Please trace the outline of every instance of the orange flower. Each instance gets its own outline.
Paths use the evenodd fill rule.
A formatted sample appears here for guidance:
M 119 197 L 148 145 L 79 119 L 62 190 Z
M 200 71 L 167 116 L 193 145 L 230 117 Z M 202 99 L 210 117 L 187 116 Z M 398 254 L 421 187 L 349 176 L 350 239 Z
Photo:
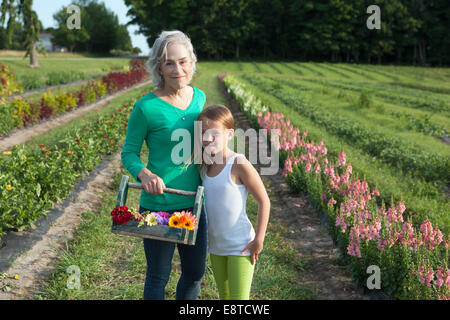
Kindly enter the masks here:
M 172 217 L 176 216 L 177 217 L 178 217 L 179 226 L 177 227 L 185 228 L 189 230 L 194 230 L 198 228 L 197 223 L 198 225 L 198 222 L 195 216 L 190 213 L 192 212 L 186 211 L 183 211 L 179 212 L 175 212 L 173 216 Z M 169 220 L 169 224 L 170 226 L 170 222 Z

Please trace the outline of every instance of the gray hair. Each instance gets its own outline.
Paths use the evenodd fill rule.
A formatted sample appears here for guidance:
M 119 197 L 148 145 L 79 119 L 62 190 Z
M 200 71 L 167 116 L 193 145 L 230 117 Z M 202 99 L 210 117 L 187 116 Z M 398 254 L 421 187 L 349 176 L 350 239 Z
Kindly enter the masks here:
M 194 51 L 190 38 L 181 31 L 175 30 L 173 31 L 162 31 L 152 46 L 148 62 L 148 70 L 151 74 L 153 83 L 156 87 L 160 88 L 164 88 L 164 78 L 160 75 L 159 70 L 161 63 L 166 56 L 168 44 L 172 43 L 183 44 L 189 52 L 193 63 L 192 70 L 191 81 L 194 74 L 195 74 L 197 58 Z

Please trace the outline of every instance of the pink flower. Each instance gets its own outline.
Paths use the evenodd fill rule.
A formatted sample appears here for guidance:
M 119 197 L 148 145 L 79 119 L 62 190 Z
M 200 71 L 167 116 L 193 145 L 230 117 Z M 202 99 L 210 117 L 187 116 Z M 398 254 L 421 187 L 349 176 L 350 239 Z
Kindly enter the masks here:
M 328 206 L 334 206 L 332 205 L 336 204 L 336 200 L 334 200 L 333 198 L 328 201 Z
M 311 164 L 308 162 L 305 167 L 305 171 L 308 172 L 312 171 L 311 170 Z
M 315 167 L 314 168 L 316 174 L 318 174 L 322 171 L 321 170 L 319 163 L 316 163 Z
M 436 273 L 437 279 L 435 283 L 437 287 L 441 287 L 444 283 L 444 275 L 442 271 L 443 271 L 443 269 L 442 267 L 438 267 L 438 268 Z
M 340 167 L 346 164 L 346 155 L 343 151 L 339 153 L 338 162 L 337 166 Z

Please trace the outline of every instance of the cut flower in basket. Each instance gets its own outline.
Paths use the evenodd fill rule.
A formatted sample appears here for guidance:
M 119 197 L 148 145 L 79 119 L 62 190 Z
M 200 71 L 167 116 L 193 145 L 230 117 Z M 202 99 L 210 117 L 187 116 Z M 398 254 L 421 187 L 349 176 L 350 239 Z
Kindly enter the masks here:
M 136 219 L 134 214 L 129 210 L 127 206 L 118 206 L 120 207 L 115 207 L 111 213 L 112 218 L 114 223 L 121 225 L 126 224 L 128 221 Z
M 141 219 L 139 219 L 140 223 L 139 222 L 138 227 L 145 226 L 143 225 L 149 226 L 164 225 L 168 225 L 171 214 L 170 213 L 161 211 L 157 212 L 155 212 L 146 211 L 139 215 L 141 215 Z
M 180 212 L 175 212 L 172 216 L 169 221 L 169 225 L 170 227 L 183 228 L 190 230 L 194 230 L 198 228 L 198 222 L 195 216 L 190 213 L 192 212 L 186 211 L 182 211 Z

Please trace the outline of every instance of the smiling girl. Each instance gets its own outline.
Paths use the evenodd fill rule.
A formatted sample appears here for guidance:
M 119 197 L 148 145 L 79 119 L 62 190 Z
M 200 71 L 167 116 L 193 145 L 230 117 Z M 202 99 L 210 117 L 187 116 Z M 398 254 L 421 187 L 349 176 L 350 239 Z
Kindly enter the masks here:
M 205 163 L 200 166 L 201 175 L 205 192 L 205 208 L 208 224 L 208 232 L 209 250 L 213 272 L 219 292 L 220 299 L 248 300 L 253 276 L 254 266 L 262 249 L 270 212 L 270 201 L 262 181 L 253 165 L 241 154 L 237 154 L 228 148 L 227 143 L 234 137 L 234 119 L 228 108 L 221 105 L 214 105 L 203 110 L 198 118 L 202 126 L 202 144 Z M 248 192 L 252 194 L 258 205 L 257 225 L 256 233 L 246 214 L 246 203 Z

